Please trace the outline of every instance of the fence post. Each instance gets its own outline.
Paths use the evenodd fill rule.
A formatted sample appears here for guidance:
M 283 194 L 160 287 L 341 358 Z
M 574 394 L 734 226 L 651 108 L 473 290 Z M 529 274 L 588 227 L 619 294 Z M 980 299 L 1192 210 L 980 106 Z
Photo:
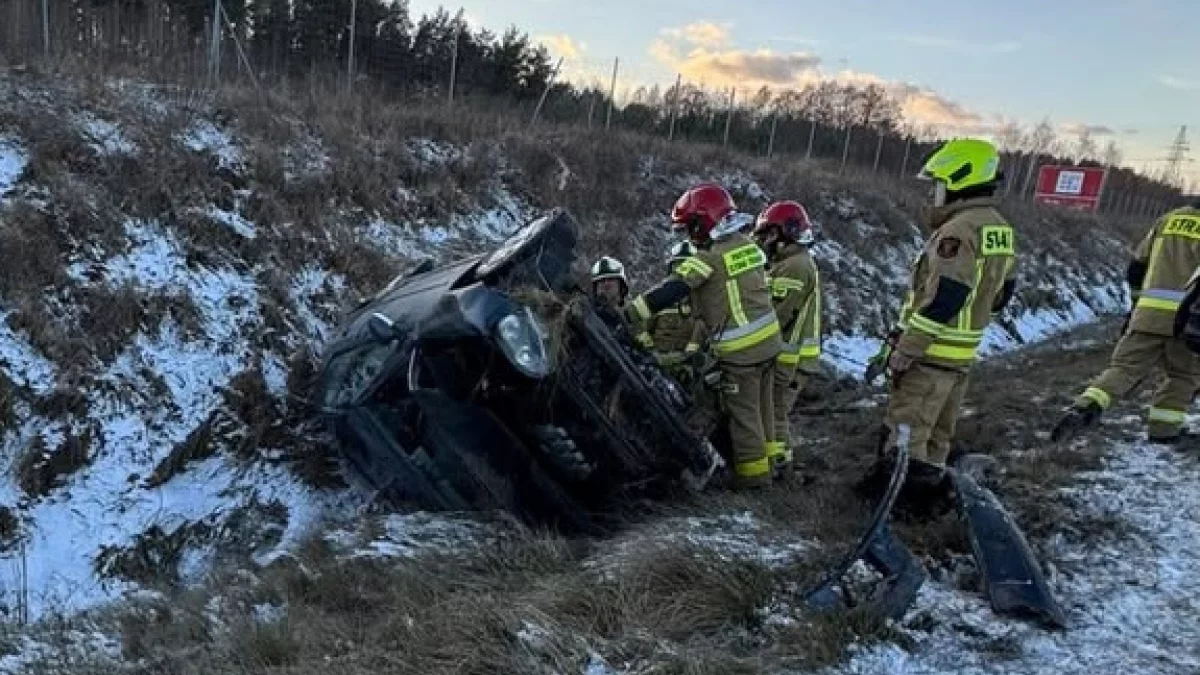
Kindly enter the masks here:
M 910 135 L 906 134 L 905 139 L 905 145 L 901 167 L 900 174 L 901 178 L 907 177 L 912 138 Z
M 352 91 L 354 78 L 355 52 L 356 28 L 357 0 L 351 0 L 351 4 L 349 34 L 349 46 L 347 72 L 347 91 Z
M 563 57 L 560 57 L 549 77 L 533 113 L 530 124 L 532 125 L 536 123 L 546 100 L 549 92 L 554 83 L 563 62 Z
M 874 160 L 872 173 L 876 173 L 878 172 L 881 156 L 884 140 L 884 134 L 880 130 Z
M 1037 160 L 1038 154 L 1037 152 L 1033 152 L 1030 156 L 1028 167 L 1026 171 L 1019 198 L 1024 199 L 1027 197 L 1030 191 L 1030 186 L 1033 176 Z
M 606 121 L 606 131 L 611 127 L 612 114 L 615 101 L 615 88 L 619 70 L 619 57 L 615 57 L 610 87 L 608 107 Z
M 44 57 L 49 58 L 50 54 L 50 36 L 49 31 L 48 0 L 41 0 L 42 20 L 42 32 Z
M 778 116 L 778 112 L 773 112 L 769 139 L 767 151 L 767 158 L 770 159 L 773 157 L 773 151 L 777 129 Z
M 724 130 L 723 147 L 728 147 L 731 125 L 732 118 L 735 102 L 736 92 L 736 88 L 732 87 L 730 95 L 726 121 Z
M 209 73 L 214 87 L 219 85 L 220 75 L 221 20 L 221 0 L 214 0 L 214 4 L 212 16 L 212 30 L 210 50 L 210 60 Z
M 452 45 L 452 55 L 450 68 L 447 107 L 452 109 L 454 102 L 455 91 L 456 85 L 456 73 L 462 22 L 462 10 L 460 9 L 455 21 L 455 36 Z
M 671 106 L 670 124 L 669 128 L 668 141 L 673 141 L 676 125 L 679 105 L 679 101 L 681 94 L 681 74 L 677 74 L 677 78 L 674 90 Z
M 816 126 L 816 118 L 810 120 L 810 130 L 805 157 L 806 160 L 811 160 L 813 148 L 814 143 Z
M 846 133 L 841 163 L 839 170 L 839 174 L 844 173 L 848 158 L 850 147 L 852 133 L 852 127 L 848 125 L 846 129 Z

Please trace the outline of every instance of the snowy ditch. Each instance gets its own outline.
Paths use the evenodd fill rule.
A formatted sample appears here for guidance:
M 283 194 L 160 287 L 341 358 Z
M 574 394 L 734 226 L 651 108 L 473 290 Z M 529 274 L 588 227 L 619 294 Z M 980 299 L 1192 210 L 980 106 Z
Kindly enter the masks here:
M 959 592 L 941 583 L 927 583 L 901 628 L 917 647 L 911 652 L 890 644 L 857 650 L 846 665 L 828 671 L 829 675 L 918 675 L 938 673 L 1036 675 L 1093 675 L 1097 673 L 1188 674 L 1200 672 L 1200 489 L 1200 464 L 1195 457 L 1164 446 L 1135 441 L 1117 446 L 1102 470 L 1079 475 L 1077 485 L 1064 491 L 1077 506 L 1081 516 L 1117 517 L 1131 527 L 1112 541 L 1072 546 L 1061 540 L 1052 542 L 1052 585 L 1068 616 L 1068 629 L 1060 633 L 1045 632 L 1025 622 L 998 617 L 980 595 Z M 1120 424 L 1139 431 L 1143 420 L 1128 416 Z
M 47 497 L 29 504 L 12 478 L 0 485 L 0 503 L 21 504 L 28 535 L 23 550 L 0 558 L 0 601 L 12 608 L 19 593 L 28 593 L 27 610 L 32 618 L 86 609 L 137 590 L 136 584 L 101 579 L 96 573 L 96 555 L 107 547 L 127 547 L 152 527 L 167 533 L 199 523 L 216 527 L 237 510 L 270 504 L 286 510 L 286 523 L 277 546 L 255 553 L 260 562 L 281 556 L 322 523 L 348 521 L 363 504 L 361 493 L 323 492 L 304 486 L 284 468 L 264 465 L 247 467 L 221 455 L 194 462 L 167 483 L 149 488 L 144 481 L 169 452 L 207 419 L 231 378 L 260 358 L 270 391 L 282 392 L 287 372 L 278 358 L 256 352 L 252 337 L 260 322 L 258 289 L 253 272 L 189 265 L 183 244 L 155 222 L 130 221 L 125 227 L 131 249 L 115 257 L 74 262 L 68 271 L 77 281 L 187 295 L 199 311 L 203 337 L 187 336 L 184 329 L 169 319 L 152 331 L 140 333 L 99 378 L 107 392 L 92 399 L 90 418 L 100 426 L 94 460 Z M 512 197 L 495 200 L 495 208 L 452 220 L 446 227 L 403 228 L 376 219 L 360 235 L 403 259 L 470 236 L 493 242 L 524 220 L 526 209 Z M 1096 319 L 1099 312 L 1119 310 L 1124 297 L 1118 288 L 1088 287 L 1078 279 L 1080 291 L 1068 297 L 1066 309 L 1026 312 L 1010 323 L 1016 335 L 994 325 L 985 344 L 985 354 L 1001 353 Z M 294 275 L 289 293 L 298 338 L 325 340 L 331 327 L 314 312 L 320 296 L 344 290 L 344 279 L 317 268 L 307 268 Z M 400 525 L 419 521 L 391 521 L 380 539 L 362 543 L 360 555 L 385 556 L 436 544 L 462 541 L 461 530 L 437 518 L 409 533 Z M 57 368 L 0 323 L 0 356 L 6 359 L 15 380 L 43 394 L 53 388 Z M 878 340 L 852 334 L 829 337 L 826 359 L 837 368 L 856 375 L 878 347 Z M 34 419 L 5 440 L 6 455 L 13 458 L 39 433 L 51 448 L 73 430 Z M 199 578 L 213 553 L 203 545 L 186 551 L 179 569 L 184 578 Z M 209 212 L 210 216 L 244 236 L 255 237 L 254 225 L 232 212 Z M 736 542 L 700 537 L 696 542 L 744 556 L 755 544 L 753 538 Z M 152 391 L 146 373 L 159 373 L 166 395 Z M 794 558 L 804 552 L 804 543 L 771 554 Z M 18 582 L 21 564 L 29 571 L 25 582 Z M 691 525 L 688 539 L 699 536 Z

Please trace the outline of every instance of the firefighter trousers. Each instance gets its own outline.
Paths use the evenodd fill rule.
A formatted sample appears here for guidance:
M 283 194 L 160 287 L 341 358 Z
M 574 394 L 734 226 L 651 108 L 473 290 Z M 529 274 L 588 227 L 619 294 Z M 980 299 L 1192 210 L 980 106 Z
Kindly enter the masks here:
M 768 456 L 768 442 L 774 438 L 774 417 L 773 396 L 775 359 L 763 363 L 750 365 L 720 364 L 722 388 L 722 404 L 724 412 L 728 417 L 734 464 L 735 483 L 740 486 L 752 487 L 771 484 L 771 465 Z
M 773 373 L 774 435 L 769 453 L 773 460 L 788 463 L 794 459 L 790 434 L 789 415 L 800 393 L 806 384 L 810 374 L 793 366 L 777 365 Z
M 908 425 L 910 429 L 909 451 L 912 458 L 943 467 L 952 449 L 952 443 L 969 379 L 968 372 L 933 366 L 918 361 L 892 382 L 885 421 L 888 431 L 887 449 L 897 445 L 897 431 L 900 425 Z
M 1186 412 L 1200 383 L 1200 358 L 1190 351 L 1182 341 L 1173 337 L 1135 331 L 1129 331 L 1121 338 L 1113 352 L 1109 367 L 1085 389 L 1076 401 L 1076 406 L 1081 407 L 1093 402 L 1106 410 L 1118 399 L 1127 395 L 1160 367 L 1165 371 L 1166 379 L 1158 388 L 1147 416 L 1147 433 L 1150 438 L 1170 438 L 1178 435 L 1184 423 Z

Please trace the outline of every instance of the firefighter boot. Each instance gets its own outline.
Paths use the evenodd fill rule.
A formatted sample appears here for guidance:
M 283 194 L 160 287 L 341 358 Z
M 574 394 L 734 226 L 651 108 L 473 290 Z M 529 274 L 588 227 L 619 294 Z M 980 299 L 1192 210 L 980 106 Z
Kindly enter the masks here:
M 1088 401 L 1084 406 L 1073 405 L 1057 424 L 1051 433 L 1051 441 L 1055 443 L 1072 439 L 1085 429 L 1094 425 L 1099 419 L 1104 409 L 1097 403 Z

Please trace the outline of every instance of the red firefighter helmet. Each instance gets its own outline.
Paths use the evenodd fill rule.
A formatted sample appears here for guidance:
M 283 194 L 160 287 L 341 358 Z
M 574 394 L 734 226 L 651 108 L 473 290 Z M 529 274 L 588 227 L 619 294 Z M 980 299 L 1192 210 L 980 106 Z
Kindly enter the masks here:
M 770 227 L 778 227 L 782 236 L 787 239 L 803 245 L 811 245 L 814 239 L 811 222 L 804 207 L 795 201 L 782 201 L 770 205 L 758 216 L 754 234 L 762 237 Z
M 707 238 L 710 234 L 727 216 L 736 211 L 736 206 L 732 197 L 726 189 L 719 185 L 711 183 L 706 183 L 691 188 L 678 199 L 673 208 L 671 218 L 673 229 L 687 231 L 689 235 Z

